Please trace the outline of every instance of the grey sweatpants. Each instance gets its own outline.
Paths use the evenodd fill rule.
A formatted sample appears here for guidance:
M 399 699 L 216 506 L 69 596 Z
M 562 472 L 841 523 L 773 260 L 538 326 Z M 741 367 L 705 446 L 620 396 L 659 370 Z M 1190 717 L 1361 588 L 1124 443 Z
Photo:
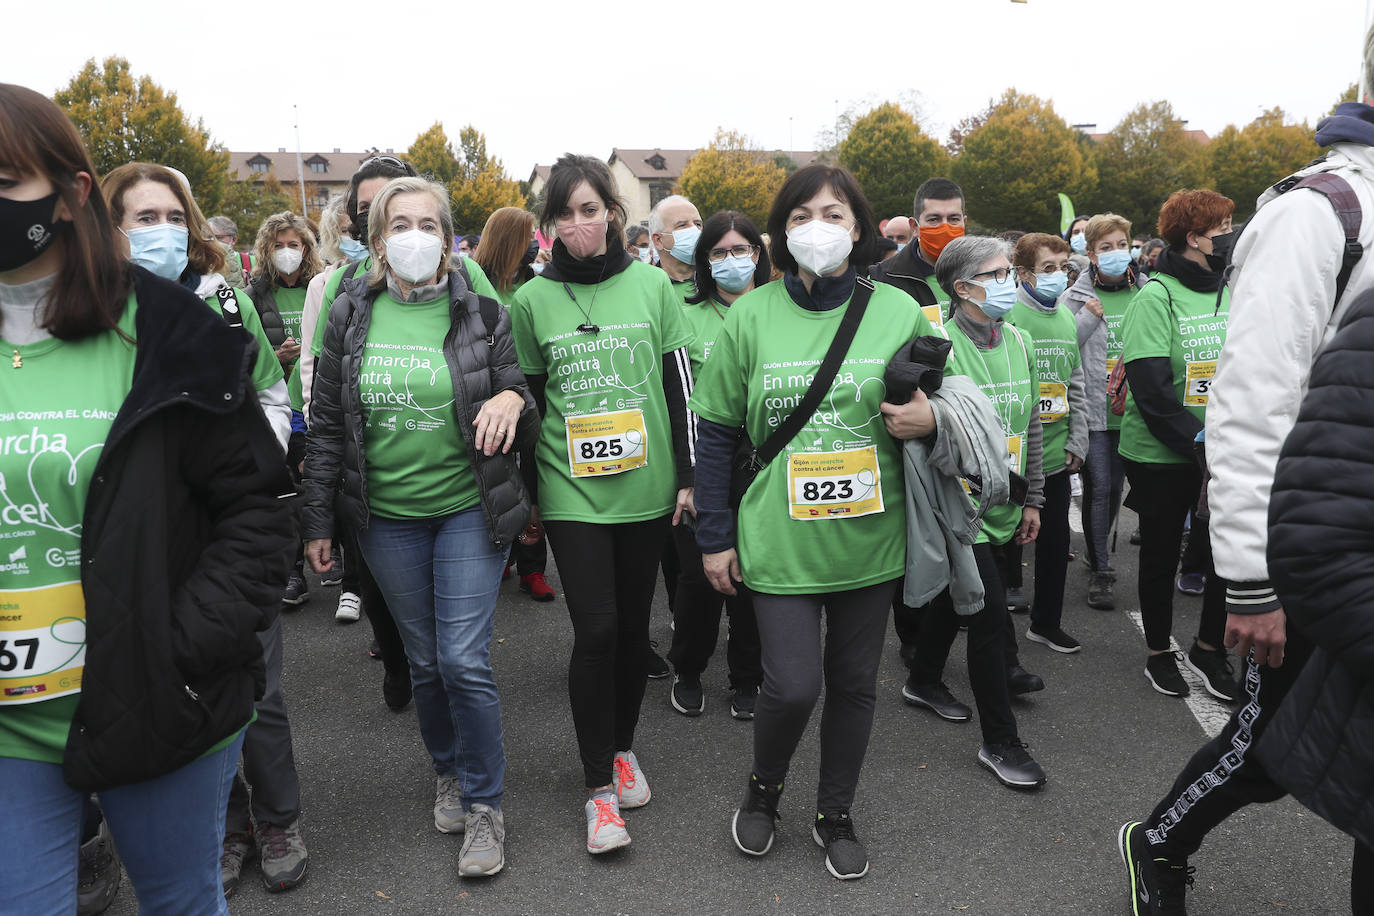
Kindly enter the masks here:
M 817 809 L 821 814 L 850 810 L 870 736 L 876 699 L 876 678 L 886 631 L 888 611 L 898 579 L 863 588 L 815 595 L 781 595 L 752 592 L 762 650 L 763 683 L 757 703 L 754 730 L 754 773 L 762 783 L 782 783 L 824 683 L 827 693 L 820 726 L 821 749 Z M 825 637 L 822 641 L 821 610 L 826 614 Z

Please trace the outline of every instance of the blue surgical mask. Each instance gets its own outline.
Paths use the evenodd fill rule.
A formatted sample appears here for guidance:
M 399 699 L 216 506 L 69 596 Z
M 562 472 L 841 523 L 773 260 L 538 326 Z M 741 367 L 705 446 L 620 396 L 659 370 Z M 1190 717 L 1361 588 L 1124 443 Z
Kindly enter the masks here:
M 363 259 L 367 254 L 367 249 L 365 245 L 349 236 L 343 236 L 340 240 L 338 246 L 344 257 L 351 261 L 357 261 Z
M 1006 279 L 1000 283 L 994 280 L 987 281 L 971 280 L 969 282 L 984 289 L 986 294 L 985 302 L 974 302 L 988 317 L 994 320 L 1004 317 L 1017 302 L 1017 281 L 1013 274 L 1009 273 Z
M 750 256 L 731 256 L 710 265 L 711 274 L 719 287 L 727 292 L 734 293 L 742 292 L 751 282 L 755 274 L 756 266 Z
M 1067 286 L 1067 274 L 1063 271 L 1057 271 L 1050 273 L 1038 273 L 1034 276 L 1036 280 L 1035 291 L 1044 299 L 1057 299 L 1059 295 L 1063 293 Z
M 670 251 L 671 256 L 685 264 L 692 264 L 697 243 L 701 233 L 700 229 L 693 225 L 675 230 L 671 233 L 674 243 Z
M 897 253 L 899 253 L 906 247 L 904 243 L 897 243 Z
M 173 281 L 178 280 L 188 265 L 188 231 L 185 227 L 167 223 L 137 228 L 124 232 L 129 241 L 131 261 L 160 277 Z
M 1070 240 L 1070 244 L 1073 251 L 1080 254 L 1085 253 L 1087 249 L 1086 237 L 1084 233 L 1079 233 L 1072 236 Z
M 1139 259 L 1141 252 L 1141 247 L 1135 246 L 1130 249 L 1130 254 L 1133 259 Z
M 1101 274 L 1111 277 L 1118 277 L 1126 273 L 1128 267 L 1132 260 L 1131 255 L 1129 251 L 1119 249 L 1098 254 L 1098 267 Z
M 531 263 L 530 267 L 534 274 L 539 275 L 543 273 L 546 263 L 542 262 Z

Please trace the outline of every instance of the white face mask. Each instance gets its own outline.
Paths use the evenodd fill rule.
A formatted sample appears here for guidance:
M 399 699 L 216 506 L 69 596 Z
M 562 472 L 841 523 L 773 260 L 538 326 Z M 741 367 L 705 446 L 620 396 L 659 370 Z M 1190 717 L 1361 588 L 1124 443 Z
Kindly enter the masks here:
M 303 258 L 303 253 L 299 249 L 284 248 L 275 250 L 272 256 L 274 264 L 280 274 L 284 276 L 293 274 L 301 265 Z
M 541 262 L 531 263 L 530 267 L 534 274 L 539 275 L 543 273 L 546 264 Z
M 639 261 L 648 264 L 652 262 L 653 250 L 652 246 L 646 246 L 642 247 L 636 247 L 636 255 Z
M 443 243 L 439 237 L 415 228 L 386 238 L 386 258 L 388 266 L 397 277 L 412 284 L 432 283 L 441 259 Z
M 816 276 L 825 276 L 836 270 L 850 255 L 853 244 L 849 228 L 820 220 L 814 219 L 788 231 L 787 236 L 787 248 L 801 267 Z

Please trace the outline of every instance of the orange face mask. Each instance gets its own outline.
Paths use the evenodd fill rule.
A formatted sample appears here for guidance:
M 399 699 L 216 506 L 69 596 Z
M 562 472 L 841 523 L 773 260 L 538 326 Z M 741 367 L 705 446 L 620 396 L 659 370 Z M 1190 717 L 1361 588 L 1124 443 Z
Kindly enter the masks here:
M 921 250 L 930 263 L 934 264 L 945 247 L 953 240 L 964 236 L 965 231 L 963 226 L 952 226 L 948 224 L 941 224 L 937 226 L 920 226 L 918 231 Z

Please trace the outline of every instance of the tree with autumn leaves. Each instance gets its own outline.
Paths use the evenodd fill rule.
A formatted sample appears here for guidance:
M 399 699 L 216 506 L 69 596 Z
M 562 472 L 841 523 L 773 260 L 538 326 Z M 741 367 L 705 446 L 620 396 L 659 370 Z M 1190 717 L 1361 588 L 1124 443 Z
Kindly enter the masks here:
M 405 155 L 407 160 L 419 173 L 445 185 L 449 190 L 451 208 L 456 234 L 479 233 L 492 212 L 503 207 L 525 207 L 526 201 L 518 182 L 508 177 L 500 160 L 490 156 L 487 151 L 485 136 L 470 124 L 460 130 L 458 150 L 454 149 L 441 123 L 437 122 L 416 138 Z
M 704 218 L 718 211 L 728 209 L 743 212 L 758 227 L 764 227 L 773 200 L 786 177 L 787 172 L 772 153 L 763 152 L 742 133 L 722 129 L 708 146 L 694 154 L 684 168 L 678 182 L 678 191 L 692 201 Z

